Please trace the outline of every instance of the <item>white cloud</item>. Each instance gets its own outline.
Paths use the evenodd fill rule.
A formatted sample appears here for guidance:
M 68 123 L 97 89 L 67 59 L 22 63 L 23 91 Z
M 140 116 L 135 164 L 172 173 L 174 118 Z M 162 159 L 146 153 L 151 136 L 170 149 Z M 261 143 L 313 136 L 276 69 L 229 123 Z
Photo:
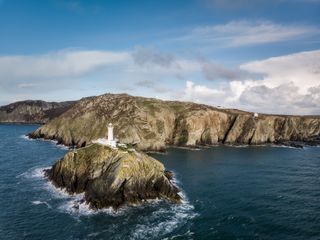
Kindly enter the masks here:
M 310 51 L 272 58 L 260 61 L 255 61 L 241 65 L 242 69 L 256 73 L 265 74 L 261 79 L 248 79 L 241 81 L 236 81 L 226 82 L 224 85 L 216 87 L 210 87 L 203 85 L 197 85 L 192 82 L 187 82 L 182 98 L 186 100 L 196 100 L 207 104 L 220 105 L 261 112 L 285 114 L 320 114 L 319 101 L 320 103 L 320 68 L 319 64 L 320 60 L 320 51 Z
M 36 79 L 68 78 L 77 77 L 96 70 L 99 68 L 107 65 L 120 63 L 128 60 L 130 56 L 128 53 L 122 52 L 117 53 L 102 51 L 70 51 L 66 50 L 48 54 L 35 56 L 0 56 L 0 82 L 10 78 L 11 80 L 18 79 Z
M 191 33 L 177 39 L 184 41 L 191 41 L 204 44 L 214 43 L 222 47 L 236 47 L 241 46 L 262 44 L 280 42 L 303 39 L 312 36 L 319 35 L 320 31 L 318 27 L 302 25 L 286 25 L 278 24 L 268 21 L 243 21 L 234 21 L 223 24 L 217 25 L 202 26 L 194 28 Z
M 190 81 L 186 81 L 186 86 L 182 95 L 182 99 L 187 101 L 191 101 L 201 103 L 214 103 L 216 104 L 220 102 L 221 98 L 225 96 L 226 92 L 220 89 L 216 89 L 210 88 L 204 85 L 196 85 L 194 82 Z
M 283 56 L 278 57 L 270 58 L 266 60 L 249 62 L 240 66 L 241 69 L 252 72 L 262 74 L 264 75 L 260 83 L 272 88 L 276 87 L 282 84 L 290 83 L 291 82 L 299 87 L 298 92 L 301 94 L 306 94 L 309 88 L 316 86 L 320 83 L 320 50 L 316 50 L 314 51 L 304 52 Z
M 318 106 L 320 99 L 319 94 L 313 92 L 310 88 L 306 94 L 299 94 L 299 87 L 291 82 L 286 84 L 282 84 L 274 88 L 270 88 L 264 85 L 261 85 L 245 89 L 245 91 L 240 95 L 239 103 L 245 106 L 251 106 L 251 110 L 261 111 L 262 108 L 265 112 L 276 113 L 285 113 L 290 114 L 294 113 L 305 114 L 319 114 L 320 110 Z M 320 90 L 320 86 L 313 88 L 314 89 Z

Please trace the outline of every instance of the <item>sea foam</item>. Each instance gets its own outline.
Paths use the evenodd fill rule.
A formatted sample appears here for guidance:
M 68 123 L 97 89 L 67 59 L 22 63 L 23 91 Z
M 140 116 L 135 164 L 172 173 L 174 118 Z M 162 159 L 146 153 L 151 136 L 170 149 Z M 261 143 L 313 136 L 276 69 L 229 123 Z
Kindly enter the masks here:
M 54 145 L 58 148 L 66 150 L 67 150 L 71 149 L 67 146 L 62 144 L 58 144 L 58 142 L 59 141 L 55 140 L 40 138 L 35 139 L 28 137 L 30 136 L 24 135 L 22 135 L 19 137 L 29 141 L 41 141 L 48 142 Z
M 176 229 L 188 223 L 191 219 L 195 218 L 198 214 L 194 211 L 194 207 L 187 199 L 185 195 L 181 193 L 184 199 L 181 204 L 173 204 L 168 207 L 161 207 L 152 213 L 152 215 L 147 217 L 142 220 L 143 224 L 137 224 L 131 233 L 130 239 L 147 239 L 157 237 L 164 236 L 172 232 Z M 193 233 L 188 230 L 188 235 Z
M 16 178 L 22 178 L 20 177 L 27 178 L 35 178 L 40 179 L 45 177 L 45 172 L 43 172 L 47 169 L 49 169 L 49 167 L 35 167 L 37 168 L 32 168 L 23 173 L 16 176 Z
M 35 200 L 37 201 L 32 201 L 31 203 L 35 205 L 39 205 L 43 204 L 47 206 L 48 208 L 52 208 L 50 204 L 49 204 L 45 201 Z

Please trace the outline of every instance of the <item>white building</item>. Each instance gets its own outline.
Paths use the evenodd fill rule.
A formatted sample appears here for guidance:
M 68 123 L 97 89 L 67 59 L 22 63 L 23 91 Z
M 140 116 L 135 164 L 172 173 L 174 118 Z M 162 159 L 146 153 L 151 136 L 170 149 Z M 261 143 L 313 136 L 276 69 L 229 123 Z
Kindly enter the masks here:
M 112 123 L 109 123 L 108 126 L 108 133 L 107 137 L 108 141 L 113 141 L 114 140 L 113 137 L 113 127 Z
M 254 113 L 254 117 L 257 118 L 259 117 L 259 114 L 258 113 Z
M 113 127 L 112 123 L 109 123 L 108 126 L 108 138 L 107 140 L 109 145 L 113 147 L 116 147 L 116 140 L 114 139 L 113 132 Z
M 112 123 L 109 123 L 108 126 L 108 130 L 107 139 L 105 138 L 101 138 L 93 141 L 93 143 L 96 143 L 104 145 L 110 146 L 114 148 L 118 147 L 117 146 L 117 143 L 115 139 L 114 140 L 113 131 L 113 127 Z

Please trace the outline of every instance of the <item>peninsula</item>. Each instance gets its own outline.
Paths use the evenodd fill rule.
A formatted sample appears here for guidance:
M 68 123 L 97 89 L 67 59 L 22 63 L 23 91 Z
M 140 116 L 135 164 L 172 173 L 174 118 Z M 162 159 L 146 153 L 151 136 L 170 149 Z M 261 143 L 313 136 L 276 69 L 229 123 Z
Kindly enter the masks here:
M 234 109 L 227 109 L 188 102 L 166 101 L 150 98 L 136 97 L 125 94 L 105 94 L 99 96 L 84 98 L 80 100 L 67 110 L 33 132 L 28 136 L 35 138 L 53 139 L 68 146 L 83 147 L 104 136 L 109 122 L 112 122 L 117 133 L 116 137 L 121 142 L 133 146 L 137 149 L 145 151 L 165 151 L 168 146 L 196 147 L 205 145 L 228 144 L 242 145 L 277 144 L 291 144 L 298 147 L 302 144 L 316 145 L 320 143 L 320 116 L 299 116 L 273 115 L 247 112 Z

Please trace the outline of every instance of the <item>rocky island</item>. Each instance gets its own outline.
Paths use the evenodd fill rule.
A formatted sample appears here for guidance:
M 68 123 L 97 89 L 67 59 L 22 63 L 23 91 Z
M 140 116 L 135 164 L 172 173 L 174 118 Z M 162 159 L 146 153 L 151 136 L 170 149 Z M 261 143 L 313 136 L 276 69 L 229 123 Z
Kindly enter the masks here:
M 54 164 L 52 168 L 46 171 L 46 175 L 55 186 L 64 189 L 71 194 L 76 193 L 84 193 L 84 200 L 89 204 L 92 209 L 99 209 L 107 207 L 111 207 L 115 210 L 125 204 L 138 204 L 149 199 L 165 199 L 178 204 L 181 200 L 178 188 L 171 182 L 172 178 L 172 173 L 166 171 L 162 163 L 142 152 L 133 149 L 117 148 L 113 148 L 97 144 L 91 144 L 82 148 L 68 152 L 65 156 Z
M 114 124 L 118 139 L 123 143 L 133 145 L 137 149 L 145 151 L 165 151 L 168 146 L 196 147 L 205 145 L 228 144 L 244 145 L 275 144 L 289 144 L 297 146 L 304 144 L 316 145 L 320 143 L 320 116 L 297 116 L 258 114 L 232 109 L 227 109 L 189 102 L 169 101 L 164 101 L 152 98 L 136 97 L 125 94 L 105 94 L 100 96 L 84 98 L 79 101 L 69 109 L 39 128 L 34 132 L 28 135 L 33 138 L 53 139 L 68 146 L 84 147 L 96 139 L 104 136 L 109 122 Z

